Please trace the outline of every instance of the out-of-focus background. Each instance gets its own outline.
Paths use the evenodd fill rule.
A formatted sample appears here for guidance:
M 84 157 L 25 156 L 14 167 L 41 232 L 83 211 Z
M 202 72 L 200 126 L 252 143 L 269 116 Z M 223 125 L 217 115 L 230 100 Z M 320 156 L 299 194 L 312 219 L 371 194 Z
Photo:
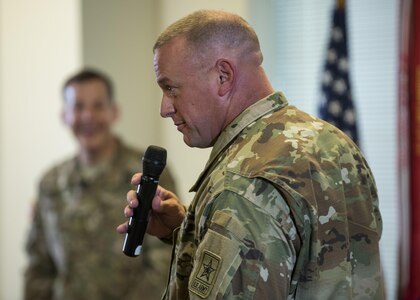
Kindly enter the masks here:
M 331 0 L 261 0 L 257 1 L 247 0 L 123 0 L 70 0 L 66 1 L 46 0 L 0 0 L 0 300 L 17 300 L 22 298 L 23 271 L 26 264 L 24 243 L 30 221 L 31 205 L 35 198 L 38 181 L 47 168 L 75 152 L 75 145 L 70 134 L 60 121 L 62 99 L 60 92 L 63 80 L 83 66 L 93 66 L 105 71 L 114 79 L 117 97 L 122 113 L 116 129 L 128 143 L 144 148 L 151 144 L 163 145 L 168 151 L 168 162 L 176 178 L 181 197 L 187 202 L 194 196 L 187 192 L 203 167 L 210 152 L 206 149 L 190 149 L 183 143 L 181 134 L 174 128 L 171 120 L 164 120 L 159 117 L 160 92 L 154 80 L 152 47 L 156 37 L 165 26 L 188 13 L 200 8 L 221 9 L 238 13 L 250 22 L 259 35 L 265 57 L 264 65 L 276 89 L 283 91 L 291 103 L 313 114 L 317 113 L 320 97 L 321 78 L 330 28 L 330 15 L 335 2 Z M 398 278 L 397 261 L 398 198 L 397 193 L 397 94 L 399 1 L 395 0 L 348 0 L 347 4 L 351 81 L 360 132 L 360 145 L 376 177 L 384 223 L 384 230 L 381 247 L 388 299 L 395 299 Z M 125 203 L 125 195 L 121 195 L 121 213 Z

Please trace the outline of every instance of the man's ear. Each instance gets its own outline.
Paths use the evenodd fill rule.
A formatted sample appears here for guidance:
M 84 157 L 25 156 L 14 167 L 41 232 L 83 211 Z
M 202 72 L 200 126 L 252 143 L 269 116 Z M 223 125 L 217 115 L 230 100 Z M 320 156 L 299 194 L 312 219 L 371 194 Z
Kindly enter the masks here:
M 223 96 L 225 95 L 232 89 L 235 77 L 234 67 L 233 66 L 231 62 L 225 59 L 219 59 L 216 63 L 216 69 L 218 73 L 218 88 L 219 86 L 218 94 L 219 96 Z
M 69 121 L 68 118 L 69 118 L 68 114 L 67 114 L 65 109 L 63 108 L 61 111 L 61 119 L 64 125 L 68 126 L 69 125 Z
M 112 105 L 112 121 L 114 122 L 118 120 L 120 115 L 120 111 L 118 106 L 114 103 Z

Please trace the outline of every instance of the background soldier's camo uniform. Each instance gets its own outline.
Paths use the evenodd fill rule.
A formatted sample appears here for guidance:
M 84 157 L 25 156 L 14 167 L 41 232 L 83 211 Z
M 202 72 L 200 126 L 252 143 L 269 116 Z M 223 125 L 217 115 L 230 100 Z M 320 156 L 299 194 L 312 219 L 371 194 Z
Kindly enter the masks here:
M 129 258 L 122 253 L 123 238 L 114 231 L 121 218 L 121 210 L 125 204 L 126 191 L 133 188 L 130 184 L 131 175 L 140 170 L 142 153 L 127 147 L 119 142 L 118 149 L 111 161 L 93 170 L 83 168 L 75 157 L 51 169 L 41 180 L 38 202 L 35 209 L 33 225 L 30 232 L 27 247 L 29 258 L 29 266 L 25 274 L 25 300 L 68 299 L 76 300 L 139 299 L 160 299 L 167 281 L 168 267 L 170 259 L 170 248 L 154 237 L 147 236 L 140 258 Z M 163 185 L 174 188 L 174 183 L 168 172 L 164 172 L 160 179 Z
M 338 129 L 287 104 L 286 98 L 280 93 L 275 93 L 250 107 L 232 122 L 218 138 L 205 169 L 193 189 L 197 194 L 177 235 L 176 254 L 171 266 L 171 281 L 165 298 L 174 299 L 345 299 L 384 299 L 383 284 L 380 269 L 378 242 L 380 238 L 382 225 L 374 179 L 366 162 L 358 148 Z

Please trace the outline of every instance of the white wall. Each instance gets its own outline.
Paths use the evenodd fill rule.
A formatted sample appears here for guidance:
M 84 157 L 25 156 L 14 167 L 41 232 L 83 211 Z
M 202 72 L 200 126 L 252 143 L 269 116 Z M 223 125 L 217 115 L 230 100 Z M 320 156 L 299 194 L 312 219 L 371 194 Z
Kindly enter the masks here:
M 22 292 L 21 288 L 23 269 L 27 261 L 23 250 L 26 233 L 30 218 L 30 204 L 35 195 L 37 182 L 45 168 L 73 150 L 73 142 L 61 124 L 59 113 L 61 101 L 60 92 L 61 80 L 72 70 L 80 64 L 79 1 L 40 0 L 35 3 L 28 0 L 0 0 L 0 42 L 1 46 L 0 61 L 0 143 L 1 147 L 0 160 L 0 299 L 9 300 L 21 299 Z

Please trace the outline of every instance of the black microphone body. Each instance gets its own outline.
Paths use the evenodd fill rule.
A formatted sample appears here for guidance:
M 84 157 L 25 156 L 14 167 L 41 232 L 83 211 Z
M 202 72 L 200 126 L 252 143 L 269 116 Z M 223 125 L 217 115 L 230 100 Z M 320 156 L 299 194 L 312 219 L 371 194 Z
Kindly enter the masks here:
M 159 177 L 163 170 L 166 164 L 166 150 L 160 147 L 154 146 L 149 146 L 143 158 L 143 174 L 140 183 L 137 188 L 137 198 L 139 202 L 139 206 L 133 209 L 133 215 L 129 220 L 128 227 L 123 246 L 123 253 L 131 257 L 137 257 L 141 252 L 144 236 L 146 232 L 151 205 L 153 199 L 155 195 L 159 180 Z

